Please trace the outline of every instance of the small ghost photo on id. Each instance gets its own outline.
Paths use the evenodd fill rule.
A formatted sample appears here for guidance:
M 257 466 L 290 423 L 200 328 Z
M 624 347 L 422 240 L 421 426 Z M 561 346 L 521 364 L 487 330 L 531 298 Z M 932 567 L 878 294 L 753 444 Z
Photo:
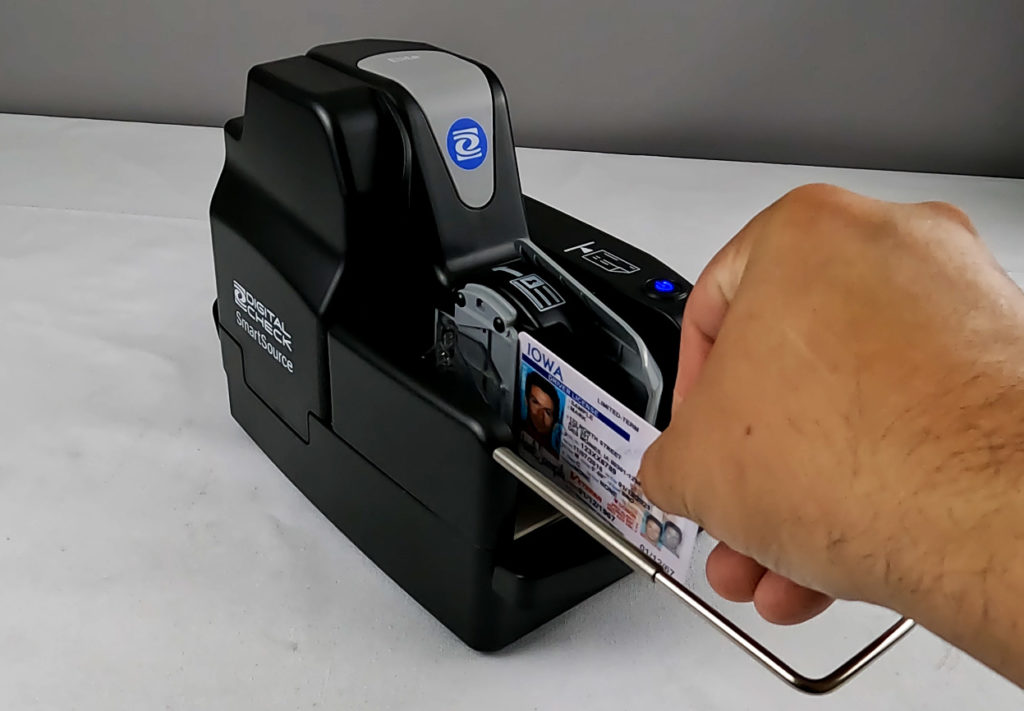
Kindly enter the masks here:
M 665 521 L 662 527 L 660 545 L 676 556 L 679 557 L 679 548 L 682 542 L 683 536 L 681 529 L 674 523 L 670 521 Z

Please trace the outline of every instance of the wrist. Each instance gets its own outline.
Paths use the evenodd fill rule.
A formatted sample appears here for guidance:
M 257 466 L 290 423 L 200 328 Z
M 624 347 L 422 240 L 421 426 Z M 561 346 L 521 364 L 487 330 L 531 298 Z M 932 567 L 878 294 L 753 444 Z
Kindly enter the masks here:
M 1024 592 L 1024 380 L 987 375 L 971 377 L 970 384 L 953 390 L 958 403 L 935 410 L 946 415 L 930 417 L 928 426 L 919 430 L 918 439 L 928 441 L 903 458 L 903 465 L 890 470 L 902 485 L 885 546 L 889 552 L 875 601 L 919 621 L 925 627 L 1012 677 L 1023 672 L 1013 650 L 1024 631 L 1024 619 L 1019 602 Z

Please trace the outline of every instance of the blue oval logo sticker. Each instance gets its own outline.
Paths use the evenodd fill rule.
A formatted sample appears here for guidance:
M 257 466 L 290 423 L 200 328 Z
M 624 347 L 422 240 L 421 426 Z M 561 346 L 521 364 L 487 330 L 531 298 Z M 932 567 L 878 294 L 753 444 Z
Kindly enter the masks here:
M 479 167 L 486 158 L 488 148 L 487 137 L 481 125 L 471 118 L 460 118 L 451 125 L 448 132 L 447 141 L 448 154 L 456 166 L 466 170 L 473 170 Z

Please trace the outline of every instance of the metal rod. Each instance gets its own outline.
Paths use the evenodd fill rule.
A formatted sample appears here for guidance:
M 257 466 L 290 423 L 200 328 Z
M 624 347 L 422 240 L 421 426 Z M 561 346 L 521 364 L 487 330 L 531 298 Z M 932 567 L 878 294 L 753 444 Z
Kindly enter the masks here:
M 809 694 L 822 694 L 835 690 L 858 674 L 910 631 L 916 625 L 913 620 L 903 617 L 855 654 L 826 675 L 815 678 L 801 674 L 690 590 L 663 572 L 658 564 L 648 558 L 612 529 L 596 519 L 591 511 L 564 491 L 555 483 L 508 448 L 500 447 L 493 452 L 494 459 L 504 468 L 633 569 L 668 589 L 716 629 L 766 668 L 792 687 Z
M 792 686 L 808 694 L 823 694 L 834 690 L 851 679 L 905 635 L 916 625 L 914 621 L 903 617 L 846 661 L 824 676 L 815 678 L 806 676 L 798 672 L 755 639 L 692 592 L 673 579 L 660 572 L 655 575 L 655 582 L 666 587 L 693 609 L 708 622 L 765 667 Z

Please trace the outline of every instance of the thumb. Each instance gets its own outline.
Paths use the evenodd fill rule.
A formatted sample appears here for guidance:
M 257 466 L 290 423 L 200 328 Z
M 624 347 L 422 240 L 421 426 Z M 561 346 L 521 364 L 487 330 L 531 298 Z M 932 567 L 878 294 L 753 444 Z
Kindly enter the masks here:
M 675 407 L 671 424 L 665 431 L 645 452 L 637 477 L 645 495 L 657 507 L 668 513 L 682 516 L 703 526 L 694 493 L 702 488 L 701 478 L 708 468 L 700 462 L 700 435 L 697 431 L 699 418 L 690 417 L 691 405 L 687 402 L 679 402 Z
M 696 431 L 703 419 L 689 414 L 695 411 L 692 396 L 739 288 L 748 264 L 756 227 L 763 218 L 758 216 L 748 224 L 714 256 L 696 281 L 683 313 L 679 359 L 670 426 L 645 452 L 637 478 L 647 497 L 657 506 L 668 513 L 679 514 L 702 525 L 688 492 L 706 468 L 694 463 L 704 449 L 697 445 L 703 440 Z
M 681 325 L 681 341 L 674 396 L 674 406 L 683 401 L 694 386 L 724 323 L 730 306 L 737 293 L 749 261 L 754 229 L 759 222 L 756 217 L 717 253 L 702 271 L 694 285 L 685 307 Z

